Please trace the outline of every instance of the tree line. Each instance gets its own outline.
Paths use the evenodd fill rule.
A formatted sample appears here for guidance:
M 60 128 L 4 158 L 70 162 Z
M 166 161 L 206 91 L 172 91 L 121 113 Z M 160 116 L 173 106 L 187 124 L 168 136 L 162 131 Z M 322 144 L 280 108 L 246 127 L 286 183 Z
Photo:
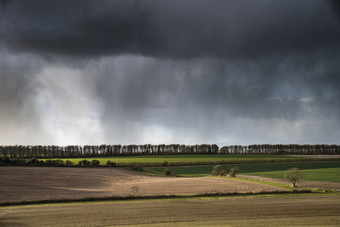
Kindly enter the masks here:
M 141 145 L 109 145 L 103 144 L 101 145 L 89 145 L 81 146 L 77 145 L 63 146 L 43 146 L 39 145 L 35 146 L 25 146 L 21 145 L 7 146 L 0 146 L 0 155 L 11 158 L 30 158 L 34 157 L 41 158 L 56 158 L 89 157 L 112 156 L 123 156 L 146 155 L 159 155 L 182 154 L 218 154 L 219 148 L 216 144 L 186 145 L 175 144 L 165 145 L 166 144 L 154 145 L 149 144 Z
M 340 154 L 340 145 L 330 145 L 322 144 L 316 145 L 280 144 L 260 144 L 244 146 L 236 145 L 219 147 L 215 144 L 187 145 L 174 144 L 166 145 L 165 144 L 155 145 L 148 144 L 142 145 L 109 145 L 104 144 L 100 145 L 89 145 L 81 146 L 77 145 L 61 146 L 44 146 L 40 145 L 32 146 L 17 145 L 7 146 L 0 146 L 0 156 L 12 158 L 30 158 L 34 157 L 39 158 L 61 158 L 84 157 L 117 156 L 151 155 L 191 154 Z
M 229 146 L 222 146 L 218 153 L 227 154 L 316 154 L 340 154 L 340 145 L 336 145 L 318 144 L 314 145 L 306 144 L 302 145 L 296 144 L 254 144 L 256 145 L 241 146 L 237 145 Z

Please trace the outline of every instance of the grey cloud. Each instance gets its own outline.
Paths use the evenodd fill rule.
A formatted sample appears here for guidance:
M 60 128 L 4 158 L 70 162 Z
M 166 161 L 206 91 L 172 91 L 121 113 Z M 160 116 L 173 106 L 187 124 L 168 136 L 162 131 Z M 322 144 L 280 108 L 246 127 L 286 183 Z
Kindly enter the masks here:
M 340 32 L 340 24 L 334 13 L 333 8 L 329 1 L 316 0 L 287 2 L 282 0 L 274 1 L 195 1 L 101 1 L 100 5 L 93 1 L 58 1 L 48 2 L 39 0 L 13 1 L 8 10 L 12 13 L 5 18 L 6 25 L 6 44 L 14 49 L 45 53 L 53 53 L 88 57 L 127 54 L 133 54 L 166 58 L 184 58 L 211 57 L 230 59 L 269 56 L 294 52 L 311 52 L 324 48 L 339 48 Z
M 99 116 L 95 116 L 99 110 L 101 105 L 93 96 L 93 87 L 91 87 L 92 81 L 90 76 L 84 77 L 80 74 L 75 64 L 70 65 L 62 62 L 52 62 L 36 55 L 28 54 L 15 54 L 2 50 L 0 56 L 0 144 L 57 144 L 80 143 L 84 144 L 87 140 L 90 143 L 101 143 L 100 125 L 98 123 Z
M 7 6 L 10 0 L 0 0 L 0 3 L 3 9 L 5 9 Z
M 337 0 L 330 0 L 330 3 L 332 8 L 337 15 L 340 16 L 340 2 Z
M 68 141 L 81 144 L 92 143 L 198 143 L 239 144 L 260 143 L 315 143 L 319 140 L 335 144 L 340 113 L 338 82 L 331 71 L 336 72 L 335 60 L 325 54 L 313 56 L 294 56 L 274 60 L 264 59 L 228 62 L 213 59 L 175 60 L 156 59 L 130 55 L 115 57 L 105 57 L 74 64 L 70 64 L 65 61 L 49 61 L 33 55 L 20 56 L 6 53 L 2 55 L 1 74 L 1 112 L 8 114 L 0 118 L 3 122 L 7 122 L 0 132 L 4 136 L 8 131 L 18 136 L 9 138 L 1 137 L 0 143 L 17 143 L 49 143 L 64 144 Z M 23 128 L 30 132 L 29 136 L 25 135 Z M 22 62 L 19 68 L 16 62 Z
M 14 142 L 15 138 L 20 137 L 16 132 L 16 129 L 21 128 L 21 132 L 25 131 L 25 127 L 32 128 L 40 129 L 40 124 L 37 112 L 34 106 L 33 98 L 36 91 L 34 86 L 34 82 L 31 77 L 31 75 L 39 71 L 40 67 L 35 61 L 28 61 L 23 57 L 0 53 L 0 102 L 1 114 L 0 119 L 1 123 L 1 136 L 3 141 L 10 141 Z M 19 61 L 21 65 L 17 65 Z M 24 127 L 20 128 L 21 124 Z M 30 134 L 34 136 L 34 133 Z
M 104 58 L 100 60 L 100 67 L 97 68 L 95 62 L 89 66 L 97 78 L 97 95 L 104 103 L 102 119 L 104 125 L 108 125 L 106 134 L 112 138 L 123 137 L 130 137 L 135 139 L 144 134 L 142 125 L 157 125 L 165 128 L 174 133 L 184 131 L 202 139 L 211 138 L 225 134 L 232 134 L 238 131 L 237 126 L 230 127 L 237 118 L 243 128 L 246 120 L 261 121 L 295 122 L 307 121 L 309 126 L 314 122 L 327 119 L 338 122 L 340 114 L 338 102 L 339 92 L 337 88 L 339 81 L 333 78 L 332 67 L 337 60 L 322 54 L 308 58 L 300 56 L 271 61 L 272 67 L 268 67 L 269 58 L 250 62 L 245 61 L 231 62 L 218 61 L 209 59 L 182 61 L 158 60 L 133 56 L 122 56 L 118 58 Z M 123 128 L 122 132 L 114 128 Z M 226 127 L 228 132 L 222 132 Z
M 306 1 L 210 1 L 99 1 L 46 1 L 42 0 L 16 1 L 12 0 L 7 5 L 1 21 L 0 74 L 0 121 L 6 122 L 0 129 L 0 143 L 54 143 L 64 145 L 68 143 L 125 143 L 216 143 L 220 145 L 262 143 L 336 143 L 339 137 L 340 107 L 340 69 L 338 65 L 340 57 L 340 31 L 335 2 L 318 0 Z

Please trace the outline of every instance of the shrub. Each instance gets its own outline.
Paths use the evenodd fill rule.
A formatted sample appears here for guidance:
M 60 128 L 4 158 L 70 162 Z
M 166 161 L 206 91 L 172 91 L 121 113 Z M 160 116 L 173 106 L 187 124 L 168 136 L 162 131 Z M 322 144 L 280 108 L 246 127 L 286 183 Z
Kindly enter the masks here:
M 65 165 L 64 161 L 59 159 L 55 160 L 48 159 L 48 161 L 47 159 L 45 163 L 46 165 L 55 166 L 63 166 Z
M 143 171 L 144 170 L 143 167 L 136 165 L 130 168 L 134 169 L 132 170 L 139 171 Z
M 238 172 L 239 168 L 238 167 L 234 167 L 230 169 L 229 176 L 231 177 L 235 177 L 237 172 Z
M 40 163 L 38 159 L 36 158 L 31 158 L 29 162 L 28 163 L 28 164 L 33 165 L 39 165 Z
M 88 166 L 92 163 L 91 162 L 85 159 L 78 162 L 79 167 L 80 166 Z
M 226 170 L 222 170 L 221 172 L 220 170 L 219 176 L 225 176 L 226 174 Z
M 288 170 L 287 170 L 284 176 L 284 178 L 291 182 L 293 187 L 296 187 L 296 183 L 299 182 L 300 179 L 302 175 L 299 169 L 297 168 L 292 168 Z
M 74 164 L 72 161 L 68 160 L 67 159 L 65 163 L 67 167 L 68 166 L 73 166 Z
M 23 166 L 21 165 L 26 165 L 26 161 L 23 159 L 18 159 L 10 160 L 9 158 L 8 164 L 13 165 L 18 165 Z M 37 165 L 39 165 L 39 161 L 37 161 Z
M 10 159 L 8 157 L 4 157 L 2 160 L 3 163 L 10 163 Z
M 171 172 L 171 176 L 177 177 L 178 176 L 177 173 L 178 172 L 172 171 Z
M 162 164 L 162 166 L 168 166 L 168 162 L 166 161 L 165 160 Z
M 92 160 L 91 163 L 91 165 L 96 166 L 97 166 L 101 163 L 100 162 L 99 160 Z
M 172 171 L 170 169 L 166 168 L 164 170 L 164 175 L 169 176 L 171 175 Z
M 55 165 L 58 166 L 64 166 L 64 161 L 59 159 L 55 160 L 53 161 L 55 161 Z
M 108 160 L 106 164 L 110 166 L 116 166 L 116 163 L 109 160 Z
M 215 165 L 213 168 L 212 173 L 211 171 L 210 175 L 215 176 L 225 176 L 226 171 L 225 171 L 221 165 Z

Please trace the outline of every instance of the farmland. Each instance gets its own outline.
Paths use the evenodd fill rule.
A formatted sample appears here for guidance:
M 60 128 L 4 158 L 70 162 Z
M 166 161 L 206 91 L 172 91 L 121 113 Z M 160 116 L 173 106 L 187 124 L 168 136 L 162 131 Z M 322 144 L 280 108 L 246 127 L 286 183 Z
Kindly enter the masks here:
M 77 168 L 55 167 L 0 167 L 1 180 L 7 184 L 0 184 L 0 203 L 16 203 L 33 201 L 74 200 L 90 198 L 119 198 L 133 196 L 191 195 L 222 193 L 250 193 L 280 191 L 285 191 L 285 188 L 279 188 L 274 185 L 259 184 L 258 182 L 248 182 L 243 180 L 237 179 L 214 177 L 207 177 L 212 169 L 213 165 L 196 165 L 198 166 L 158 167 L 148 167 L 142 172 L 137 172 L 115 167 L 105 168 Z M 235 166 L 239 168 L 239 174 L 244 175 L 277 178 L 282 178 L 285 170 L 294 167 L 300 168 L 304 176 L 303 180 L 325 181 L 326 183 L 316 186 L 320 188 L 340 189 L 340 181 L 339 177 L 340 161 L 319 161 L 317 162 L 294 162 L 272 163 L 227 164 L 222 166 L 227 170 Z M 163 172 L 164 168 L 168 168 L 173 171 L 183 177 L 164 177 Z M 138 190 L 134 193 L 130 188 L 138 186 Z
M 0 204 L 11 203 L 46 201 L 78 200 L 90 198 L 122 198 L 132 196 L 151 196 L 174 195 L 192 195 L 222 193 L 249 193 L 281 191 L 286 191 L 286 189 L 255 183 L 222 178 L 204 177 L 203 178 L 150 176 L 119 168 L 75 168 L 41 167 L 0 167 L 0 175 L 4 184 L 0 184 Z M 137 186 L 139 190 L 135 193 L 130 189 Z
M 322 196 L 318 195 L 306 196 L 290 196 L 269 196 L 260 197 L 256 196 L 238 197 L 210 198 L 151 200 L 124 201 L 104 202 L 90 202 L 42 205 L 20 206 L 0 208 L 0 226 L 75 226 L 79 225 L 86 226 L 120 226 L 124 225 L 153 226 L 295 226 L 299 225 L 306 226 L 340 226 L 340 195 Z
M 109 167 L 48 167 L 26 166 L 0 166 L 0 175 L 4 183 L 0 185 L 0 226 L 45 226 L 53 224 L 53 226 L 74 226 L 78 225 L 99 226 L 130 225 L 151 226 L 200 226 L 250 226 L 263 225 L 267 226 L 292 225 L 329 225 L 338 226 L 340 222 L 340 193 L 318 190 L 314 193 L 302 194 L 293 194 L 288 182 L 263 179 L 260 177 L 268 177 L 281 179 L 286 170 L 293 167 L 299 167 L 303 173 L 305 180 L 317 180 L 312 184 L 299 184 L 300 187 L 313 187 L 323 189 L 340 189 L 340 181 L 339 177 L 340 161 L 326 161 L 320 160 L 311 162 L 309 158 L 289 156 L 253 155 L 171 155 L 167 156 L 144 156 L 95 158 L 105 165 L 107 160 L 131 164 L 155 162 L 162 166 L 166 160 L 168 166 L 158 167 L 144 167 L 144 171 L 133 171 L 129 168 Z M 171 162 L 212 162 L 221 160 L 230 161 L 231 164 L 223 164 L 224 168 L 228 170 L 233 167 L 239 167 L 239 174 L 255 177 L 250 179 L 208 176 L 214 165 L 170 166 Z M 162 174 L 165 167 L 177 172 L 182 177 L 166 177 Z M 37 205 L 21 205 L 34 203 L 48 203 Z M 84 202 L 89 200 L 93 202 Z
M 100 161 L 100 165 L 106 165 L 107 161 L 111 161 L 115 163 L 122 164 L 129 164 L 133 163 L 146 164 L 148 163 L 153 164 L 162 164 L 167 161 L 170 164 L 174 164 L 189 163 L 193 164 L 198 163 L 221 162 L 222 161 L 234 163 L 241 162 L 248 162 L 271 161 L 295 161 L 293 160 L 299 161 L 312 158 L 308 158 L 301 156 L 297 157 L 288 155 L 236 155 L 224 154 L 202 155 L 197 154 L 195 155 L 155 155 L 133 156 L 122 156 L 104 157 L 82 158 L 74 158 L 60 159 L 64 161 L 69 160 L 77 164 L 80 160 L 86 159 L 90 161 L 95 159 Z M 45 158 L 40 160 L 46 160 Z
M 224 169 L 228 170 L 233 167 L 239 167 L 239 174 L 259 176 L 273 178 L 278 178 L 283 179 L 285 171 L 290 168 L 297 167 L 301 169 L 303 176 L 303 180 L 325 181 L 332 182 L 340 182 L 340 161 L 328 162 L 321 162 L 305 162 L 263 163 L 236 164 L 230 164 L 222 165 Z M 209 165 L 203 165 L 199 166 L 193 166 L 171 167 L 167 167 L 181 175 L 186 176 L 207 176 L 211 171 L 213 166 Z M 162 173 L 165 168 L 152 168 L 152 170 Z

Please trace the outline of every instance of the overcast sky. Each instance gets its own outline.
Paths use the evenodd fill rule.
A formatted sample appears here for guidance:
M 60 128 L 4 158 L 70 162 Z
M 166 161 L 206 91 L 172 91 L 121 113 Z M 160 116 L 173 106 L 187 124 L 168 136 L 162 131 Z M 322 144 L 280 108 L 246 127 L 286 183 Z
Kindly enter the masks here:
M 215 143 L 219 145 L 271 143 L 326 144 L 340 144 L 340 1 L 334 0 L 177 0 L 162 1 L 154 0 L 66 0 L 51 1 L 40 0 L 0 0 L 0 145 L 24 144 L 61 145 L 74 144 L 168 144 L 172 143 L 189 144 Z

